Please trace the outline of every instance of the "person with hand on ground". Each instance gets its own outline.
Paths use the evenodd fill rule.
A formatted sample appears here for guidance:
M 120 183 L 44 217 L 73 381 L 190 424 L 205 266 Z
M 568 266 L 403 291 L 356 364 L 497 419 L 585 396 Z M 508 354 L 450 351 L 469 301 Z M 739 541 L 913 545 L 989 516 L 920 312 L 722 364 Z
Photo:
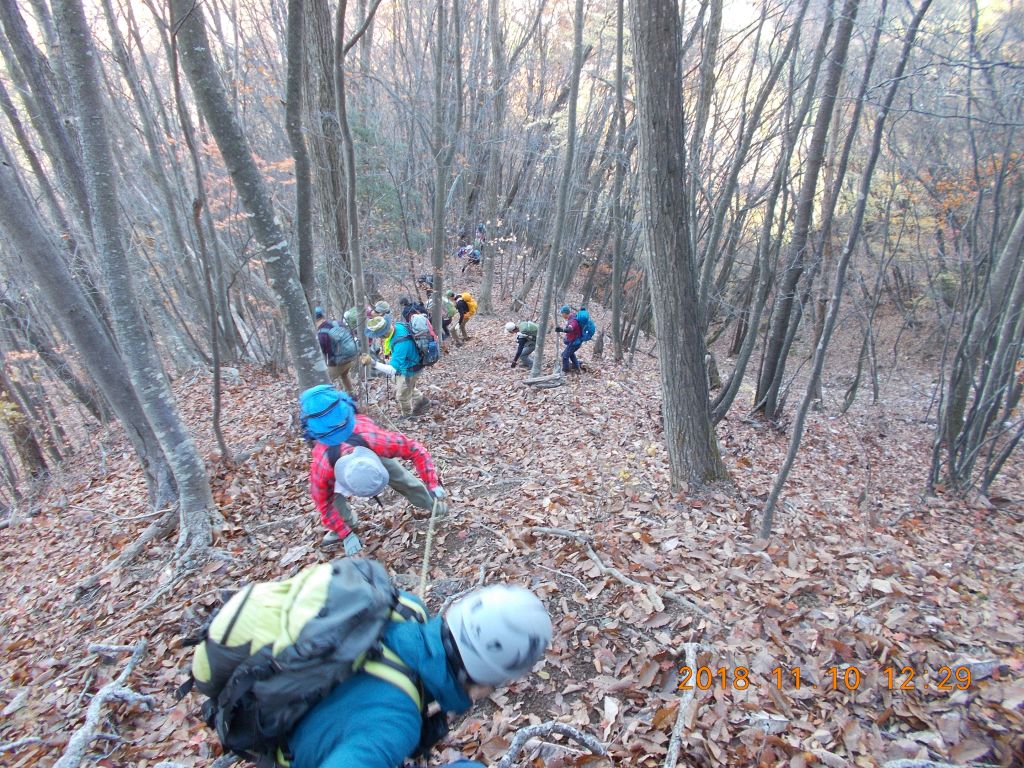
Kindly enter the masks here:
M 563 305 L 560 310 L 565 326 L 556 326 L 555 331 L 565 334 L 562 356 L 562 373 L 580 373 L 580 364 L 575 354 L 582 344 L 582 331 L 574 313 L 569 305 Z
M 382 640 L 393 670 L 389 680 L 379 673 L 361 671 L 340 683 L 299 721 L 289 740 L 291 768 L 399 768 L 407 758 L 425 754 L 447 731 L 447 712 L 461 713 L 499 687 L 525 675 L 541 660 L 552 639 L 552 625 L 547 609 L 533 593 L 521 586 L 493 585 L 474 591 L 453 604 L 445 614 L 424 620 L 390 621 L 386 626 Z M 463 759 L 448 764 L 449 768 L 485 768 L 481 763 Z M 418 598 L 400 592 L 401 602 L 414 601 L 424 619 L 427 615 Z M 441 708 L 438 716 L 426 718 L 427 704 L 434 702 Z
M 346 555 L 352 555 L 362 550 L 362 544 L 353 529 L 355 522 L 345 495 L 371 495 L 383 477 L 376 463 L 363 451 L 348 459 L 360 447 L 374 453 L 387 475 L 386 483 L 414 506 L 441 515 L 447 512 L 447 493 L 441 485 L 432 457 L 423 445 L 401 433 L 384 430 L 366 416 L 358 413 L 352 398 L 328 385 L 319 385 L 306 390 L 300 396 L 300 409 L 305 438 L 313 443 L 310 473 L 310 493 L 323 525 L 329 531 L 320 544 L 325 547 L 343 541 Z M 418 478 L 401 464 L 400 459 L 414 464 Z
M 530 321 L 522 321 L 518 323 L 510 322 L 504 326 L 507 333 L 517 333 L 516 339 L 518 343 L 517 350 L 510 367 L 514 368 L 520 360 L 523 367 L 528 369 L 532 367 L 532 361 L 530 357 L 535 350 L 539 327 L 537 323 Z

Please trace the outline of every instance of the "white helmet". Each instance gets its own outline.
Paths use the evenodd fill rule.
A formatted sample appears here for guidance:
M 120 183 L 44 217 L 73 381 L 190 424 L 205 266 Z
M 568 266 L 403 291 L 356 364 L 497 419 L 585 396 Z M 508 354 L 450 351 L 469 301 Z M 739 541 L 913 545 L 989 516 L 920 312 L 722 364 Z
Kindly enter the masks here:
M 359 446 L 337 460 L 335 467 L 335 492 L 345 496 L 373 497 L 380 493 L 389 483 L 389 474 L 378 456 L 368 448 Z
M 505 324 L 505 330 L 510 333 L 515 331 L 519 328 L 516 323 L 511 321 Z
M 495 686 L 506 683 L 528 672 L 543 655 L 552 638 L 552 626 L 547 610 L 538 598 L 528 590 L 519 586 L 493 585 L 476 591 L 455 603 L 446 614 L 446 620 L 467 672 L 472 681 L 480 685 Z

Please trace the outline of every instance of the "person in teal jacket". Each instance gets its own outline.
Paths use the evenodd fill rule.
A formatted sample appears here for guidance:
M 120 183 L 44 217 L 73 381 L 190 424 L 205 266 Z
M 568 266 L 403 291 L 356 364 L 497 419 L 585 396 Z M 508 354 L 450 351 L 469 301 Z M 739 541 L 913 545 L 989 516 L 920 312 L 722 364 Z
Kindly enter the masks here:
M 444 712 L 462 713 L 492 689 L 527 673 L 542 657 L 551 640 L 551 623 L 547 610 L 536 596 L 520 586 L 494 585 L 476 591 L 456 602 L 446 614 L 420 623 L 413 621 L 391 622 L 384 634 L 383 645 L 420 678 L 427 700 L 436 702 Z M 362 671 L 345 680 L 302 718 L 289 741 L 292 768 L 397 768 L 419 751 L 423 721 L 420 707 L 400 685 Z M 450 768 L 482 765 L 465 759 L 450 764 Z M 421 605 L 414 596 L 405 595 Z
M 418 372 L 417 367 L 420 363 L 420 355 L 406 322 L 397 322 L 394 327 L 394 331 L 390 338 L 390 365 L 396 370 L 396 396 L 402 416 L 418 416 L 430 406 L 430 400 L 417 390 L 415 378 Z

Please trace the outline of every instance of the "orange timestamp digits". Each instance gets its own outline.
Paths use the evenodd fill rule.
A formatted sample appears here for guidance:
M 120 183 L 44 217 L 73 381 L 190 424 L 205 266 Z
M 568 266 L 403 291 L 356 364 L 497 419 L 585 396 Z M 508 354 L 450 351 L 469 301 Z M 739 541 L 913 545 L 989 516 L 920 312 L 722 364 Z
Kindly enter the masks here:
M 942 665 L 936 672 L 937 681 L 929 682 L 912 667 L 906 666 L 899 668 L 890 666 L 883 669 L 887 689 L 905 691 L 920 688 L 941 691 L 966 690 L 971 686 L 971 669 L 966 666 L 951 667 Z M 854 665 L 842 668 L 836 667 L 826 668 L 824 676 L 826 682 L 824 686 L 827 690 L 837 690 L 856 691 L 860 689 L 864 678 L 860 669 Z M 800 689 L 802 684 L 800 666 L 788 669 L 778 667 L 773 670 L 774 681 L 778 689 L 782 689 L 786 683 L 793 689 Z M 914 682 L 916 677 L 924 680 L 920 685 Z
M 705 666 L 694 668 L 683 666 L 678 669 L 680 680 L 676 690 L 708 690 L 716 686 L 723 689 L 730 688 L 737 690 L 745 690 L 750 687 L 749 668 L 740 666 L 733 668 L 722 667 L 715 669 Z
M 969 689 L 972 683 L 971 670 L 968 666 L 940 666 L 933 674 L 933 680 L 909 666 L 898 667 L 890 666 L 884 668 L 879 682 L 883 681 L 889 691 L 906 691 L 919 689 L 949 692 Z M 866 677 L 858 666 L 830 667 L 825 670 L 818 684 L 804 682 L 800 667 L 785 668 L 780 666 L 773 669 L 769 679 L 778 690 L 807 687 L 824 690 L 856 692 L 860 689 Z M 694 667 L 683 666 L 678 668 L 679 680 L 677 690 L 709 690 L 713 688 L 740 690 L 747 690 L 751 686 L 750 669 L 744 666 L 714 668 L 707 666 Z

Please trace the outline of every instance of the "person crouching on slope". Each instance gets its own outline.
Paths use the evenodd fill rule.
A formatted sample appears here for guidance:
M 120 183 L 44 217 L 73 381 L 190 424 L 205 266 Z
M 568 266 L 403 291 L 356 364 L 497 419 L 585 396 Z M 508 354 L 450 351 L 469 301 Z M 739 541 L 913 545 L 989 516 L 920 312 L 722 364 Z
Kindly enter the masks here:
M 443 514 L 448 510 L 444 500 L 448 495 L 441 485 L 432 457 L 423 445 L 401 433 L 383 430 L 368 417 L 357 413 L 352 398 L 328 385 L 317 385 L 300 394 L 300 411 L 306 439 L 314 441 L 310 471 L 310 493 L 324 527 L 329 529 L 320 546 L 330 546 L 342 540 L 346 555 L 355 555 L 363 547 L 354 529 L 355 521 L 345 495 L 374 496 L 388 484 L 415 507 Z M 414 465 L 418 478 L 399 462 L 404 459 Z M 383 484 L 381 470 L 368 454 L 373 453 L 388 477 Z
M 520 359 L 523 367 L 528 369 L 532 367 L 532 361 L 530 357 L 535 350 L 539 327 L 537 323 L 530 321 L 522 321 L 518 323 L 510 322 L 504 326 L 507 333 L 518 333 L 516 338 L 518 345 L 517 350 L 510 367 L 514 368 Z
M 362 671 L 345 680 L 300 720 L 289 741 L 291 768 L 399 768 L 405 759 L 424 753 L 447 732 L 446 714 L 463 712 L 493 689 L 526 675 L 544 654 L 552 639 L 552 624 L 546 608 L 534 594 L 519 586 L 493 585 L 474 591 L 451 606 L 445 615 L 418 621 L 390 621 L 383 635 L 383 646 L 393 653 L 396 677 L 390 682 Z M 425 720 L 424 711 L 431 700 L 441 707 L 441 721 Z M 479 762 L 460 760 L 448 764 L 449 768 L 485 768 Z M 409 683 L 410 671 L 420 685 Z M 408 599 L 422 605 L 416 597 L 403 595 Z

